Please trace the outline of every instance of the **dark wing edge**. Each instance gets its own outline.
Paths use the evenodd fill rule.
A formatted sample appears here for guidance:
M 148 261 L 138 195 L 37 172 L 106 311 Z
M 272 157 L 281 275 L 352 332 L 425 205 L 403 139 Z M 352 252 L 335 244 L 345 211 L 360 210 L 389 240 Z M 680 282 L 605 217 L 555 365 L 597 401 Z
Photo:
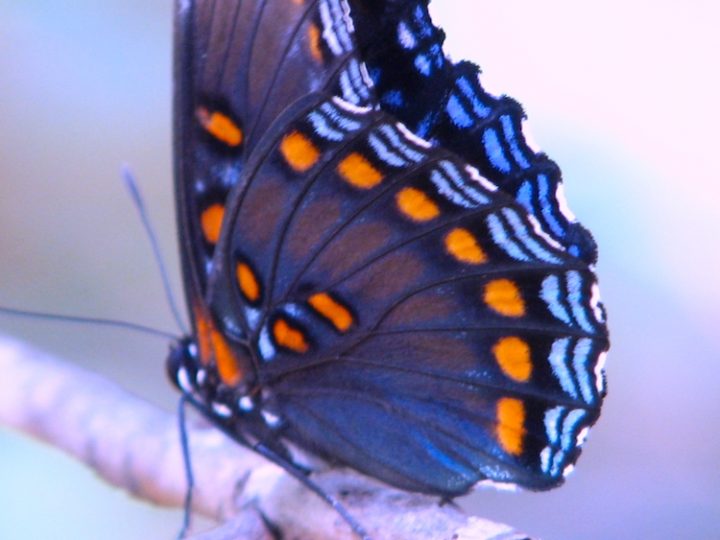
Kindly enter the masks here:
M 505 95 L 495 96 L 483 88 L 478 65 L 465 60 L 454 63 L 442 50 L 446 34 L 432 22 L 428 8 L 429 0 L 394 0 L 383 2 L 372 0 L 349 0 L 355 12 L 356 33 L 363 58 L 367 63 L 383 108 L 403 122 L 418 135 L 435 141 L 461 156 L 478 168 L 482 174 L 516 199 L 534 216 L 547 232 L 568 248 L 572 254 L 589 263 L 597 260 L 597 246 L 590 232 L 568 211 L 564 198 L 562 177 L 559 167 L 544 153 L 533 146 L 523 132 L 524 110 L 517 101 Z
M 190 219 L 187 186 L 191 185 L 194 172 L 191 134 L 194 120 L 193 111 L 194 97 L 192 93 L 194 86 L 194 71 L 187 68 L 192 64 L 192 43 L 194 35 L 193 23 L 195 4 L 194 0 L 175 0 L 173 67 L 174 82 L 173 105 L 173 142 L 176 212 L 180 258 L 186 301 L 188 306 L 193 307 L 203 296 L 197 258 L 193 253 L 192 242 L 199 241 L 189 222 Z M 194 310 L 190 309 L 190 314 L 194 328 L 196 323 Z

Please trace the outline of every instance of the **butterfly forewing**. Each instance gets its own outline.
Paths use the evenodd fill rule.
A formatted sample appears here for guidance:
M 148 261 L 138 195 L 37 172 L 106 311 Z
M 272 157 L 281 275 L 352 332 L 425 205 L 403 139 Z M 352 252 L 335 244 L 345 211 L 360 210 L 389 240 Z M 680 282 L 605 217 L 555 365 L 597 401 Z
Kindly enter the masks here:
M 228 193 L 238 184 L 248 157 L 265 132 L 278 115 L 298 99 L 316 90 L 326 89 L 335 92 L 358 105 L 370 98 L 370 93 L 358 60 L 350 55 L 352 43 L 346 6 L 338 0 L 302 1 L 225 1 L 179 2 L 176 25 L 176 77 L 181 83 L 177 85 L 175 101 L 178 210 L 186 282 L 193 284 L 189 291 L 191 304 L 205 293 L 211 258 L 220 235 Z

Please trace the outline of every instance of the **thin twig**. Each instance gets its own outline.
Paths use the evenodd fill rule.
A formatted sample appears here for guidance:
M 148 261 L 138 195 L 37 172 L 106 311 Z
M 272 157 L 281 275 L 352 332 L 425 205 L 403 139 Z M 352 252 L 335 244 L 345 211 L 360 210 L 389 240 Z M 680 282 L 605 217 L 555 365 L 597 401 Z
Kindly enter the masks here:
M 182 507 L 186 490 L 175 416 L 125 391 L 110 381 L 13 340 L 0 337 L 0 423 L 32 435 L 72 455 L 93 469 L 110 484 L 124 489 L 141 499 L 160 505 Z M 231 441 L 212 427 L 193 421 L 188 426 L 196 485 L 192 510 L 222 524 L 217 529 L 192 537 L 204 540 L 236 539 L 271 540 L 267 522 L 281 530 L 285 539 L 340 540 L 353 538 L 346 525 L 335 512 L 277 467 Z M 507 526 L 468 516 L 453 505 L 439 506 L 437 499 L 395 490 L 348 470 L 333 469 L 312 474 L 313 478 L 325 489 L 339 498 L 348 509 L 368 530 L 374 539 L 441 539 L 474 540 L 524 538 Z

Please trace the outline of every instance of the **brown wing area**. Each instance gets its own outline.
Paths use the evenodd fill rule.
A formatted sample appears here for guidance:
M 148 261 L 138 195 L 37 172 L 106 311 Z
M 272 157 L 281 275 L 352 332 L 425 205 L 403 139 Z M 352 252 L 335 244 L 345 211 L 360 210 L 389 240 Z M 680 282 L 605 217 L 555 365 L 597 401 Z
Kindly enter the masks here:
M 174 117 L 176 194 L 180 241 L 189 301 L 204 297 L 211 258 L 222 228 L 227 195 L 240 181 L 245 163 L 261 136 L 280 113 L 300 97 L 320 89 L 332 89 L 337 86 L 340 75 L 349 70 L 348 63 L 352 49 L 351 32 L 340 3 L 333 1 L 272 0 L 215 0 L 202 2 L 177 2 L 175 30 L 175 76 Z
M 370 94 L 359 79 L 358 63 L 350 54 L 353 49 L 349 20 L 340 0 L 208 0 L 210 1 L 176 1 L 175 42 L 174 148 L 176 198 L 181 256 L 186 295 L 202 360 L 205 364 L 217 367 L 224 382 L 234 385 L 249 371 L 249 358 L 232 341 L 245 340 L 247 325 L 243 310 L 218 312 L 208 299 L 208 284 L 217 265 L 212 263 L 226 220 L 226 203 L 233 190 L 241 190 L 246 164 L 262 136 L 276 117 L 301 97 L 320 89 L 346 94 L 357 101 Z M 238 263 L 233 269 L 249 303 L 256 303 L 262 293 L 251 265 Z M 252 214 L 252 218 L 262 221 L 262 215 Z

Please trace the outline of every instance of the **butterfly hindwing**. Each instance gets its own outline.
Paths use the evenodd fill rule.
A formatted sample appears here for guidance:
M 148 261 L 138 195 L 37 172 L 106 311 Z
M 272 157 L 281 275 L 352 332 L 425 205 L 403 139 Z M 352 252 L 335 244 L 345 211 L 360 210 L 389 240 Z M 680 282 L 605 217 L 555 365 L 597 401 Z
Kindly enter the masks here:
M 381 110 L 358 108 L 338 98 L 318 96 L 298 105 L 271 128 L 247 168 L 244 189 L 236 191 L 229 206 L 230 218 L 219 249 L 225 254 L 212 299 L 221 319 L 224 313 L 245 312 L 263 383 L 273 397 L 273 413 L 287 421 L 285 436 L 310 449 L 401 486 L 434 493 L 459 494 L 484 478 L 542 489 L 559 483 L 579 452 L 580 434 L 596 420 L 604 389 L 600 365 L 607 346 L 603 309 L 594 297 L 595 279 L 588 267 L 545 233 L 517 202 L 483 178 L 460 158 L 420 140 Z M 327 123 L 318 122 L 318 115 L 333 119 L 332 137 Z

